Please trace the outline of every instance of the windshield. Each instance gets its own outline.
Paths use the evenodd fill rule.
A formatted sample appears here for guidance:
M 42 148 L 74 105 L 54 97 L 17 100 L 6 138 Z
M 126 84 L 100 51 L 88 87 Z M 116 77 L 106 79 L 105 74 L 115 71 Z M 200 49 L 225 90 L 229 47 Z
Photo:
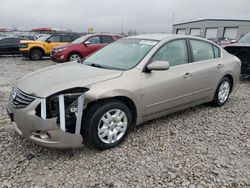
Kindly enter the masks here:
M 159 41 L 150 40 L 138 39 L 134 39 L 124 38 L 126 39 L 121 39 L 108 45 L 95 53 L 85 60 L 85 64 L 92 65 L 99 65 L 99 66 L 108 68 L 112 69 L 127 70 L 132 68 L 138 64 L 142 59 L 158 42 Z
M 36 40 L 36 41 L 40 41 L 44 42 L 51 36 L 49 35 L 44 35 L 46 36 L 42 36 L 37 39 Z
M 245 44 L 250 44 L 250 33 L 249 33 L 245 35 L 238 41 L 238 43 Z
M 78 38 L 71 43 L 75 44 L 79 44 L 84 42 L 90 35 L 86 35 L 84 36 L 83 36 L 79 38 Z

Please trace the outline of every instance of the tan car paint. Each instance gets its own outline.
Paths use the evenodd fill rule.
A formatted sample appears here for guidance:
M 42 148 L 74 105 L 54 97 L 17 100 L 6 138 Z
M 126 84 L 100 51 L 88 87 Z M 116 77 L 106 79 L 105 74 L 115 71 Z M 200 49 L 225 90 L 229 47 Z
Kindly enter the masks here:
M 226 75 L 230 75 L 233 79 L 233 90 L 239 82 L 240 68 L 240 61 L 236 58 L 225 51 L 218 46 L 221 50 L 221 58 L 192 63 L 171 67 L 167 70 L 163 71 L 159 71 L 145 72 L 144 69 L 151 57 L 159 48 L 163 44 L 177 38 L 194 38 L 196 37 L 171 35 L 144 35 L 142 36 L 136 36 L 133 38 L 150 39 L 159 39 L 161 40 L 141 61 L 136 67 L 126 71 L 109 70 L 105 69 L 95 68 L 80 64 L 67 64 L 50 67 L 31 74 L 22 79 L 17 85 L 19 89 L 29 94 L 39 97 L 38 101 L 31 103 L 27 109 L 9 109 L 14 113 L 15 121 L 18 125 L 24 126 L 22 133 L 26 138 L 43 145 L 54 147 L 77 147 L 81 146 L 82 137 L 62 132 L 58 127 L 55 131 L 56 124 L 55 120 L 43 120 L 48 123 L 45 127 L 49 130 L 49 134 L 55 137 L 55 142 L 53 143 L 42 140 L 31 138 L 32 134 L 30 132 L 29 121 L 37 130 L 41 125 L 36 126 L 42 121 L 34 115 L 34 109 L 39 102 L 40 98 L 45 98 L 59 91 L 76 87 L 85 87 L 89 89 L 84 95 L 86 106 L 91 102 L 114 97 L 124 97 L 132 101 L 136 107 L 136 117 L 136 124 L 171 113 L 176 111 L 207 102 L 212 101 L 219 81 Z M 59 137 L 63 137 L 65 133 L 65 138 L 58 142 Z M 206 39 L 195 38 L 201 40 L 208 42 Z M 28 114 L 25 118 L 22 114 Z

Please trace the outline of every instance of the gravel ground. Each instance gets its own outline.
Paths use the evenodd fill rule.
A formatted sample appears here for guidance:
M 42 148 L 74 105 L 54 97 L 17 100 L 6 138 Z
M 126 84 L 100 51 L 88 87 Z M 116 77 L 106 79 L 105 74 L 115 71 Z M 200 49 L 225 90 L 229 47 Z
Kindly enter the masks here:
M 242 81 L 238 90 L 232 94 L 228 103 L 220 108 L 214 108 L 207 105 L 203 105 L 148 122 L 135 128 L 122 145 L 113 149 L 102 152 L 85 148 L 61 150 L 44 148 L 22 139 L 15 131 L 7 116 L 5 109 L 11 88 L 19 78 L 28 73 L 54 64 L 48 60 L 37 62 L 28 61 L 18 57 L 0 58 L 0 183 L 0 187 L 120 187 L 187 187 L 191 188 L 214 187 L 250 187 L 250 80 Z

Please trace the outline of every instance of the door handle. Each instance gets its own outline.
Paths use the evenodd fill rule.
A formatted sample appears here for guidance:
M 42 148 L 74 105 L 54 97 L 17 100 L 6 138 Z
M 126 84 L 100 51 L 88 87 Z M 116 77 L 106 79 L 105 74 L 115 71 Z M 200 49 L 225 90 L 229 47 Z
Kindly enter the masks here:
M 217 68 L 221 68 L 225 66 L 223 64 L 219 64 L 218 63 Z
M 187 78 L 189 78 L 193 75 L 190 73 L 184 73 L 186 74 L 182 77 Z

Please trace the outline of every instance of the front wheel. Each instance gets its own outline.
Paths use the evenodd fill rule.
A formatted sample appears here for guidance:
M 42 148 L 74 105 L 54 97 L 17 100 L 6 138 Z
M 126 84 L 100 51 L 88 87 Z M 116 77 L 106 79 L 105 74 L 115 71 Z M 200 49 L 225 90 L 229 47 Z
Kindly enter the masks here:
M 79 62 L 81 60 L 81 56 L 77 53 L 74 53 L 70 54 L 70 55 L 68 59 L 70 61 L 75 61 Z
M 232 85 L 231 81 L 226 77 L 222 78 L 218 85 L 218 86 L 215 93 L 214 98 L 212 102 L 212 105 L 216 107 L 219 107 L 224 105 L 227 101 L 229 97 Z
M 30 59 L 35 61 L 43 59 L 42 58 L 43 54 L 41 50 L 37 49 L 33 49 L 30 54 Z
M 99 103 L 93 105 L 88 111 L 84 119 L 83 131 L 83 135 L 88 145 L 101 150 L 108 149 L 116 146 L 120 144 L 125 138 L 128 132 L 132 122 L 132 118 L 131 113 L 129 109 L 126 105 L 119 101 L 109 101 L 105 102 Z

